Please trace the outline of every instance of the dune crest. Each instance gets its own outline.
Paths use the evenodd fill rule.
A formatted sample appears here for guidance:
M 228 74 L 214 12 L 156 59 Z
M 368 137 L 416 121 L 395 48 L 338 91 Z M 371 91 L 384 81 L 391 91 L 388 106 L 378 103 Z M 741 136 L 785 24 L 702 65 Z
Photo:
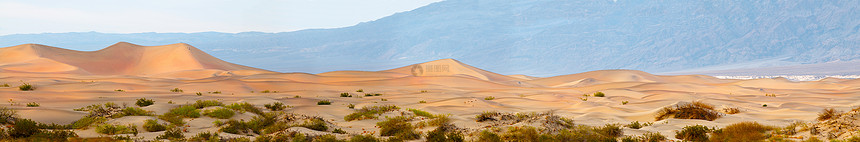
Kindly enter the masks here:
M 25 44 L 16 46 L 0 48 L 0 62 L 0 71 L 27 73 L 61 73 L 91 75 L 153 75 L 196 70 L 231 71 L 248 70 L 270 72 L 266 70 L 229 63 L 212 56 L 190 45 L 184 43 L 156 46 L 143 46 L 124 42 L 120 42 L 106 48 L 95 51 L 77 51 L 36 44 Z

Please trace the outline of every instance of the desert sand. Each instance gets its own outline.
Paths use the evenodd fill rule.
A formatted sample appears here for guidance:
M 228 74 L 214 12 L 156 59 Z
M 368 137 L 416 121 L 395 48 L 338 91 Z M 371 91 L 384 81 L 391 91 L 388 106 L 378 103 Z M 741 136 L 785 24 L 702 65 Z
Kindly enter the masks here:
M 87 115 L 87 112 L 73 110 L 91 105 L 109 102 L 133 106 L 137 98 L 147 98 L 155 101 L 154 105 L 140 108 L 158 114 L 162 114 L 177 106 L 201 100 L 218 100 L 226 104 L 246 102 L 262 108 L 264 104 L 279 102 L 289 106 L 284 112 L 323 118 L 331 127 L 345 130 L 347 134 L 336 134 L 340 139 L 359 134 L 378 134 L 375 125 L 387 116 L 396 116 L 398 111 L 386 113 L 379 119 L 347 121 L 343 118 L 353 112 L 347 105 L 354 104 L 356 109 L 366 106 L 395 105 L 401 108 L 419 109 L 435 114 L 450 114 L 453 125 L 466 131 L 477 131 L 489 127 L 489 123 L 476 121 L 475 116 L 488 111 L 513 113 L 524 112 L 551 112 L 556 115 L 573 119 L 577 125 L 600 126 L 613 123 L 628 124 L 633 121 L 654 123 L 639 129 L 623 128 L 624 135 L 640 135 L 647 132 L 657 132 L 673 140 L 676 131 L 686 126 L 695 124 L 719 128 L 738 122 L 753 121 L 768 125 L 783 127 L 795 122 L 815 122 L 818 113 L 827 108 L 850 110 L 860 105 L 860 80 L 828 79 L 818 81 L 794 82 L 783 79 L 727 80 L 701 75 L 660 76 L 634 70 L 603 70 L 550 77 L 535 77 L 524 75 L 503 75 L 480 69 L 452 59 L 443 59 L 380 71 L 336 71 L 317 74 L 299 73 L 281 73 L 229 63 L 212 56 L 188 44 L 175 44 L 159 46 L 144 46 L 121 42 L 98 51 L 76 51 L 36 44 L 29 44 L 0 48 L 0 85 L 9 83 L 10 87 L 0 87 L 0 99 L 9 101 L 0 104 L 18 111 L 18 116 L 44 123 L 69 124 Z M 738 108 L 741 113 L 729 114 L 712 121 L 693 119 L 667 119 L 656 121 L 654 116 L 661 108 L 697 101 L 714 105 L 717 109 Z M 214 132 L 223 137 L 255 137 L 220 132 L 213 122 L 228 120 L 202 116 L 198 118 L 184 118 L 187 138 L 202 132 Z M 155 119 L 155 116 L 127 116 L 108 120 L 107 124 L 136 124 L 139 128 L 146 119 Z M 73 130 L 81 137 L 109 137 L 109 135 L 97 133 L 90 127 Z M 317 131 L 299 127 L 294 127 L 287 130 L 310 134 L 334 134 L 330 131 Z M 141 132 L 134 137 L 150 140 L 164 132 Z M 246 112 L 235 115 L 231 119 L 250 120 L 255 114 Z M 24 83 L 33 84 L 37 89 L 30 91 L 20 91 L 18 86 Z M 585 96 L 599 91 L 605 93 L 605 97 Z M 317 105 L 320 100 L 330 100 L 332 105 Z M 39 107 L 28 107 L 23 104 L 37 102 Z M 348 93 L 354 97 L 339 97 L 340 93 Z M 795 136 L 809 137 L 810 133 L 799 133 Z M 170 92 L 178 87 L 184 92 Z M 220 90 L 221 94 L 209 93 Z M 423 128 L 425 132 L 433 129 Z M 364 94 L 382 94 L 376 96 Z

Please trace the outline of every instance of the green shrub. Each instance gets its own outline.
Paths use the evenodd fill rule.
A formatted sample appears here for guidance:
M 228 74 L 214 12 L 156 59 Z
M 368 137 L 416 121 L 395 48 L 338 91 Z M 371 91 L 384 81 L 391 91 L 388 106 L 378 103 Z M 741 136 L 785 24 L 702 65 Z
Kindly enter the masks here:
M 213 92 L 209 92 L 207 93 L 214 94 L 220 94 L 223 92 L 219 91 L 215 91 Z
M 244 122 L 231 119 L 224 124 L 225 126 L 220 128 L 219 130 L 223 132 L 234 134 L 246 134 L 250 132 L 250 126 L 249 126 Z
M 242 102 L 244 103 L 234 103 L 229 105 L 223 106 L 237 111 L 240 111 L 240 113 L 244 113 L 245 111 L 253 113 L 258 115 L 262 115 L 264 114 L 263 111 L 253 105 L 246 102 Z
M 7 83 L 2 84 L 4 85 L 0 85 L 0 87 L 9 87 L 11 86 Z
M 380 136 L 394 136 L 406 140 L 412 140 L 417 139 L 421 136 L 415 131 L 415 128 L 408 121 L 410 119 L 403 116 L 398 116 L 396 117 L 392 117 L 380 122 L 376 124 L 380 129 Z
M 199 133 L 195 136 L 188 139 L 188 141 L 201 142 L 217 142 L 221 141 L 219 135 L 218 137 L 218 133 L 211 133 L 207 131 L 208 132 L 203 132 Z
M 271 104 L 265 104 L 264 107 L 272 111 L 277 111 L 285 109 L 286 107 L 283 103 L 279 102 L 275 102 Z
M 641 138 L 641 141 L 648 142 L 662 142 L 667 140 L 667 138 L 659 133 L 653 132 L 645 132 Z
M 11 129 L 8 132 L 9 136 L 15 138 L 22 138 L 29 137 L 33 135 L 42 131 L 38 127 L 37 122 L 33 121 L 29 119 L 22 118 L 18 118 L 15 122 Z
M 602 127 L 595 127 L 594 130 L 597 133 L 607 137 L 619 137 L 623 135 L 623 133 L 622 129 L 619 124 L 606 124 Z
M 32 85 L 27 83 L 25 83 L 23 84 L 19 86 L 18 85 L 19 90 L 24 91 L 31 91 L 36 89 L 35 86 Z
M 493 121 L 496 119 L 492 117 L 494 117 L 500 115 L 501 115 L 501 113 L 494 111 L 486 111 L 480 114 L 475 117 L 476 121 L 476 122 Z
M 187 118 L 196 118 L 200 117 L 200 110 L 198 110 L 198 108 L 192 105 L 184 105 L 172 109 L 168 111 L 165 115 L 170 115 L 181 116 Z
M 85 128 L 93 124 L 99 124 L 104 122 L 107 121 L 107 118 L 101 117 L 82 117 L 82 118 L 78 120 L 71 123 L 69 127 L 75 129 L 80 129 Z
M 505 132 L 502 136 L 505 140 L 522 141 L 539 141 L 540 134 L 539 133 L 536 128 L 529 126 L 524 126 L 522 127 L 518 127 L 510 128 L 506 134 Z
M 176 140 L 180 140 L 184 139 L 184 135 L 183 135 L 181 130 L 177 127 L 175 127 L 167 130 L 161 135 L 157 136 L 156 139 L 163 139 Z
M 354 109 L 355 105 L 353 104 L 348 104 L 347 107 L 351 109 Z
M 125 90 L 121 89 L 117 89 L 113 91 L 120 92 L 125 92 Z
M 320 100 L 322 101 L 318 101 L 317 105 L 330 105 L 331 103 L 331 101 L 327 100 Z
M 198 96 L 202 96 L 204 94 L 200 92 L 196 92 L 198 93 L 194 93 Z
M 429 118 L 434 118 L 436 117 L 432 114 L 428 112 L 416 109 L 407 109 L 410 111 L 414 113 L 415 115 L 420 116 L 426 117 Z
M 183 116 L 178 115 L 174 114 L 166 114 L 158 116 L 159 119 L 164 120 L 171 123 L 171 124 L 176 125 L 181 125 L 185 123 L 183 120 Z
M 363 89 L 360 89 L 355 92 L 364 92 Z
M 143 126 L 144 129 L 149 132 L 154 132 L 163 131 L 167 129 L 167 127 L 163 124 L 158 123 L 158 121 L 153 119 L 148 119 L 150 120 L 146 120 L 144 125 Z
M 428 103 L 426 101 L 422 100 L 420 101 L 418 102 L 420 103 Z
M 78 136 L 75 132 L 68 130 L 44 130 L 32 135 L 28 138 L 26 138 L 30 140 L 24 140 L 27 141 L 68 141 L 68 137 L 69 138 L 79 137 Z
M 817 120 L 819 121 L 823 121 L 828 120 L 835 117 L 836 116 L 842 112 L 839 112 L 832 108 L 828 108 L 826 109 L 825 109 L 821 112 L 818 115 Z M 29 107 L 29 104 L 28 105 Z
M 489 97 L 485 97 L 484 100 L 492 100 L 496 98 L 492 96 L 487 96 Z
M 154 104 L 154 101 L 150 99 L 142 98 L 139 99 L 138 98 L 135 104 L 140 107 L 143 107 L 148 106 Z
M 223 106 L 223 103 L 219 101 L 215 100 L 198 100 L 193 104 L 192 104 L 195 108 L 200 109 L 207 107 L 214 106 Z
M 349 142 L 380 142 L 383 140 L 380 140 L 372 135 L 368 134 L 364 134 L 366 135 L 358 135 L 352 136 L 349 140 Z
M 451 131 L 445 127 L 437 127 L 437 128 L 427 133 L 427 141 L 430 142 L 461 142 L 465 141 L 464 137 L 463 137 L 462 133 L 456 132 Z
M 329 128 L 326 126 L 326 122 L 321 119 L 314 119 L 310 120 L 301 125 L 301 127 L 303 127 L 314 130 L 321 131 L 325 131 Z
M 112 116 L 113 118 L 117 118 L 125 116 L 152 116 L 154 115 L 153 112 L 144 110 L 140 108 L 136 107 L 127 107 L 123 109 L 121 109 L 123 110 L 119 113 Z
M 623 101 L 622 100 L 622 105 L 625 105 L 629 103 L 629 101 L 625 101 L 627 100 Z
M 602 92 L 598 92 L 600 91 L 596 92 L 593 94 L 593 96 L 598 97 L 605 97 L 605 94 Z
M 340 93 L 340 97 L 351 97 L 353 96 L 348 93 Z
M 686 126 L 681 130 L 676 132 L 675 138 L 687 141 L 702 142 L 706 141 L 709 139 L 707 133 L 708 133 L 712 130 L 707 127 L 700 125 L 695 125 L 691 126 Z
M 174 89 L 169 90 L 172 92 L 184 92 L 184 91 L 178 88 L 174 88 Z
M 762 125 L 756 122 L 741 122 L 726 126 L 726 127 L 721 129 L 713 130 L 713 133 L 710 138 L 710 141 L 760 141 L 768 138 L 769 136 L 765 132 L 774 129 L 771 127 Z
M 327 135 L 323 135 L 315 137 L 312 141 L 315 142 L 345 142 L 344 140 L 340 140 L 336 138 L 336 136 L 328 134 Z
M 39 107 L 40 105 L 39 104 L 35 102 L 30 102 L 32 103 L 27 103 L 26 106 L 29 107 Z
M 656 120 L 662 120 L 667 118 L 688 119 L 698 119 L 712 121 L 723 116 L 721 113 L 714 110 L 712 105 L 707 104 L 696 101 L 698 102 L 678 104 L 674 106 L 670 107 L 666 107 L 660 110 L 657 114 Z
M 374 119 L 379 118 L 376 116 L 383 114 L 383 113 L 393 111 L 401 108 L 399 108 L 393 105 L 384 105 L 380 106 L 369 106 L 371 107 L 366 106 L 360 109 L 356 110 L 355 111 L 355 112 L 348 115 L 343 118 L 347 121 L 359 120 L 370 119 Z
M 215 118 L 222 119 L 226 119 L 230 118 L 235 114 L 233 110 L 226 108 L 216 108 L 218 109 L 206 110 L 204 113 L 204 115 Z
M 501 138 L 498 134 L 491 132 L 487 130 L 484 130 L 483 132 L 482 130 L 478 136 L 477 141 L 486 142 L 503 142 Z
M 628 124 L 624 126 L 630 128 L 635 129 L 639 129 L 643 127 L 652 125 L 653 123 L 651 122 L 641 123 L 637 121 L 635 121 Z
M 339 128 L 337 128 L 333 130 L 332 133 L 342 134 L 346 134 L 347 132 Z
M 95 131 L 102 134 L 112 135 L 119 134 L 136 134 L 138 133 L 136 127 L 137 126 L 131 125 L 126 126 L 124 125 L 115 125 L 107 124 L 103 124 L 96 127 Z

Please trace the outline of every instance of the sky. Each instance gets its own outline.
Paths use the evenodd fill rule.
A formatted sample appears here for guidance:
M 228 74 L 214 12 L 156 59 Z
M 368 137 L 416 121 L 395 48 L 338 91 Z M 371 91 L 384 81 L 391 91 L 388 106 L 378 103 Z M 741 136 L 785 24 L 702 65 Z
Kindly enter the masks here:
M 182 32 L 186 33 L 215 31 L 232 33 L 253 31 L 264 32 L 285 32 L 306 29 L 347 27 L 360 23 L 374 20 L 400 12 L 408 11 L 432 3 L 443 0 L 177 0 L 76 0 L 72 1 L 62 0 L 0 0 L 0 35 L 42 33 L 84 32 L 125 33 L 157 32 L 161 33 L 174 32 Z

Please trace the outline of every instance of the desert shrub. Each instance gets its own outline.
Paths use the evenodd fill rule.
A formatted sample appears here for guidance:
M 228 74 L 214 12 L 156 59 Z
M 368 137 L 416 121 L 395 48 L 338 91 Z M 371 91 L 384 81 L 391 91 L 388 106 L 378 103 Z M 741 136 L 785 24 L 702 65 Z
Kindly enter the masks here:
M 69 138 L 79 137 L 78 136 L 75 132 L 68 130 L 44 130 L 30 136 L 26 141 L 67 141 L 68 137 Z
M 154 115 L 153 112 L 144 110 L 140 108 L 136 107 L 127 107 L 123 109 L 117 114 L 111 116 L 114 118 L 119 118 L 125 116 L 152 116 Z
M 712 105 L 706 104 L 698 101 L 691 103 L 684 103 L 669 107 L 665 107 L 658 112 L 655 119 L 659 121 L 667 118 L 688 119 L 698 119 L 712 121 L 723 116 L 721 113 L 714 110 Z
M 420 116 L 430 118 L 434 118 L 436 117 L 432 114 L 428 112 L 422 110 L 414 109 L 407 109 L 412 112 L 417 116 Z
M 380 142 L 382 141 L 372 135 L 368 134 L 364 134 L 366 135 L 356 135 L 351 137 L 348 141 L 351 142 Z
M 624 134 L 623 133 L 622 129 L 619 124 L 607 124 L 602 127 L 595 127 L 594 129 L 595 133 L 597 133 L 607 137 L 619 137 Z
M 427 141 L 430 142 L 461 142 L 465 141 L 464 137 L 463 137 L 462 133 L 456 132 L 450 130 L 446 127 L 437 127 L 437 128 L 433 130 L 428 132 L 427 137 Z
M 640 136 L 640 140 L 644 142 L 662 142 L 667 140 L 667 138 L 663 135 L 659 133 L 653 132 L 646 132 L 646 134 L 645 132 L 641 138 Z
M 315 142 L 344 142 L 344 140 L 340 140 L 336 138 L 336 136 L 328 134 L 327 135 L 323 135 L 314 137 L 312 141 Z
M 353 104 L 348 104 L 347 107 L 351 109 L 354 109 L 355 105 Z
M 181 130 L 177 127 L 175 127 L 167 130 L 161 135 L 157 136 L 156 139 L 163 139 L 176 140 L 180 140 L 184 139 L 184 135 L 183 135 Z
M 39 107 L 40 106 L 39 103 L 33 102 L 29 103 L 27 103 L 26 106 L 29 107 Z
M 598 97 L 605 97 L 605 94 L 602 92 L 598 92 L 600 91 L 596 92 L 593 94 L 593 96 Z
M 538 132 L 536 128 L 529 126 L 525 126 L 521 127 L 515 127 L 508 129 L 508 132 L 503 134 L 502 138 L 509 141 L 539 141 L 538 138 L 540 137 L 540 133 Z
M 493 100 L 496 98 L 492 96 L 487 96 L 489 97 L 485 97 L 484 100 Z
M 675 138 L 687 141 L 702 142 L 707 141 L 709 138 L 707 134 L 712 130 L 710 128 L 700 125 L 693 125 L 691 126 L 686 126 L 681 130 L 676 132 Z
M 333 130 L 332 133 L 342 134 L 346 134 L 347 132 L 339 128 L 337 128 Z
M 129 126 L 123 125 L 122 125 L 102 124 L 96 127 L 95 131 L 102 134 L 112 135 L 119 134 L 133 134 L 131 133 L 137 134 L 138 130 L 137 132 L 136 126 L 132 125 L 127 125 Z
M 4 85 L 0 85 L 0 87 L 9 87 L 11 86 L 7 83 L 2 84 Z
M 622 100 L 622 105 L 625 105 L 629 103 L 629 101 L 625 101 L 627 100 L 623 101 Z
M 503 142 L 500 136 L 497 134 L 493 132 L 486 130 L 484 130 L 479 133 L 477 139 L 476 137 L 476 141 L 487 142 Z
M 420 101 L 418 102 L 420 103 L 428 103 L 426 101 L 422 100 Z
M 25 83 L 23 84 L 19 86 L 18 85 L 19 90 L 24 91 L 31 91 L 36 89 L 35 86 L 32 85 L 27 83 Z
M 159 119 L 164 120 L 171 123 L 171 124 L 176 125 L 181 125 L 185 123 L 183 120 L 183 117 L 178 115 L 172 114 L 164 114 L 166 115 L 162 115 L 158 116 Z
M 178 88 L 174 88 L 174 89 L 169 90 L 172 92 L 184 92 L 184 91 Z
M 244 103 L 235 103 L 228 105 L 224 106 L 224 107 L 239 111 L 242 113 L 246 112 L 245 111 L 253 113 L 258 115 L 262 115 L 264 114 L 263 111 L 253 105 L 246 102 L 242 102 Z
M 756 122 L 741 122 L 726 126 L 725 128 L 714 130 L 710 138 L 710 141 L 762 141 L 768 137 L 765 132 L 774 128 L 762 125 Z
M 381 114 L 399 109 L 399 108 L 393 105 L 383 105 L 381 106 L 369 106 L 371 107 L 366 106 L 361 108 L 362 109 L 355 110 L 355 112 L 348 115 L 343 118 L 347 121 L 359 120 L 370 119 L 374 119 L 378 118 L 378 115 L 382 115 Z
M 818 115 L 817 120 L 821 121 L 828 120 L 835 117 L 837 115 L 842 112 L 839 112 L 832 108 L 829 108 L 825 109 L 821 112 Z
M 8 132 L 9 136 L 15 138 L 22 138 L 29 137 L 33 135 L 42 131 L 38 127 L 38 123 L 29 119 L 22 118 L 18 118 L 15 122 L 11 129 Z
M 492 117 L 494 117 L 500 115 L 501 115 L 501 113 L 494 111 L 486 111 L 476 116 L 476 118 L 475 118 L 477 122 L 492 121 L 496 119 Z
M 271 104 L 265 104 L 264 107 L 272 111 L 277 111 L 285 109 L 286 107 L 283 103 L 279 102 L 275 102 Z
M 360 89 L 355 92 L 364 92 L 364 90 L 362 89 Z
M 154 104 L 154 101 L 150 99 L 142 98 L 139 99 L 138 98 L 135 104 L 140 107 L 143 107 L 148 106 Z
M 330 105 L 331 103 L 331 101 L 327 100 L 320 100 L 322 101 L 318 101 L 317 105 Z
M 149 132 L 154 132 L 163 131 L 167 129 L 167 127 L 163 124 L 158 123 L 158 121 L 153 119 L 148 119 L 150 120 L 146 120 L 143 126 L 144 129 Z
M 365 97 L 369 97 L 374 95 L 373 94 L 364 94 Z
M 260 134 L 262 129 L 274 124 L 277 122 L 277 117 L 279 113 L 273 113 L 275 112 L 271 113 L 266 113 L 262 115 L 254 116 L 250 121 L 246 122 L 250 129 L 255 133 Z
M 181 116 L 187 118 L 196 118 L 200 117 L 200 110 L 198 110 L 198 108 L 192 105 L 185 105 L 181 106 L 171 109 L 166 113 L 163 115 L 170 115 Z
M 442 126 L 442 125 L 451 123 L 452 120 L 448 117 L 450 117 L 450 115 L 437 115 L 434 117 L 436 118 L 431 120 L 427 123 L 431 126 Z
M 208 132 L 202 132 L 188 139 L 188 141 L 201 142 L 217 142 L 221 141 L 219 136 L 218 133 L 213 133 L 206 131 Z
M 125 92 L 125 90 L 121 89 L 117 89 L 113 91 L 120 92 Z
M 78 111 L 87 111 L 88 113 L 87 117 L 106 117 L 111 115 L 122 107 L 116 104 L 111 102 L 108 102 L 102 105 L 100 104 L 94 104 L 89 106 L 76 109 L 73 110 Z
M 652 125 L 653 123 L 651 122 L 641 123 L 637 121 L 635 121 L 628 124 L 624 126 L 630 128 L 635 129 L 639 129 L 643 127 Z
M 245 134 L 249 133 L 250 128 L 245 122 L 232 119 L 224 123 L 225 127 L 220 128 L 219 130 L 223 132 L 234 134 L 241 134 L 245 133 Z
M 227 119 L 235 115 L 235 112 L 233 110 L 226 108 L 216 108 L 218 109 L 206 110 L 204 113 L 204 115 L 215 118 L 222 119 Z
M 83 117 L 80 119 L 75 121 L 69 125 L 70 128 L 77 129 L 85 128 L 93 124 L 99 124 L 104 122 L 107 121 L 107 118 L 101 117 Z
M 740 113 L 740 110 L 737 108 L 723 108 L 723 112 L 727 114 L 735 114 Z
M 13 122 L 15 118 L 16 112 L 14 109 L 12 109 L 5 107 L 0 106 L 0 124 L 9 124 Z
M 223 106 L 223 103 L 219 101 L 215 100 L 198 100 L 193 104 L 192 104 L 195 108 L 200 109 L 207 107 L 214 106 Z
M 340 97 L 351 97 L 353 96 L 348 93 L 340 93 Z
M 402 116 L 398 116 L 396 117 L 392 117 L 380 122 L 376 124 L 380 129 L 380 136 L 394 136 L 406 140 L 411 140 L 419 138 L 420 136 L 415 130 L 415 128 L 408 122 L 409 118 Z
M 310 129 L 320 131 L 325 131 L 329 128 L 326 126 L 326 122 L 321 119 L 312 119 L 308 121 L 307 121 L 303 124 L 300 126 Z

